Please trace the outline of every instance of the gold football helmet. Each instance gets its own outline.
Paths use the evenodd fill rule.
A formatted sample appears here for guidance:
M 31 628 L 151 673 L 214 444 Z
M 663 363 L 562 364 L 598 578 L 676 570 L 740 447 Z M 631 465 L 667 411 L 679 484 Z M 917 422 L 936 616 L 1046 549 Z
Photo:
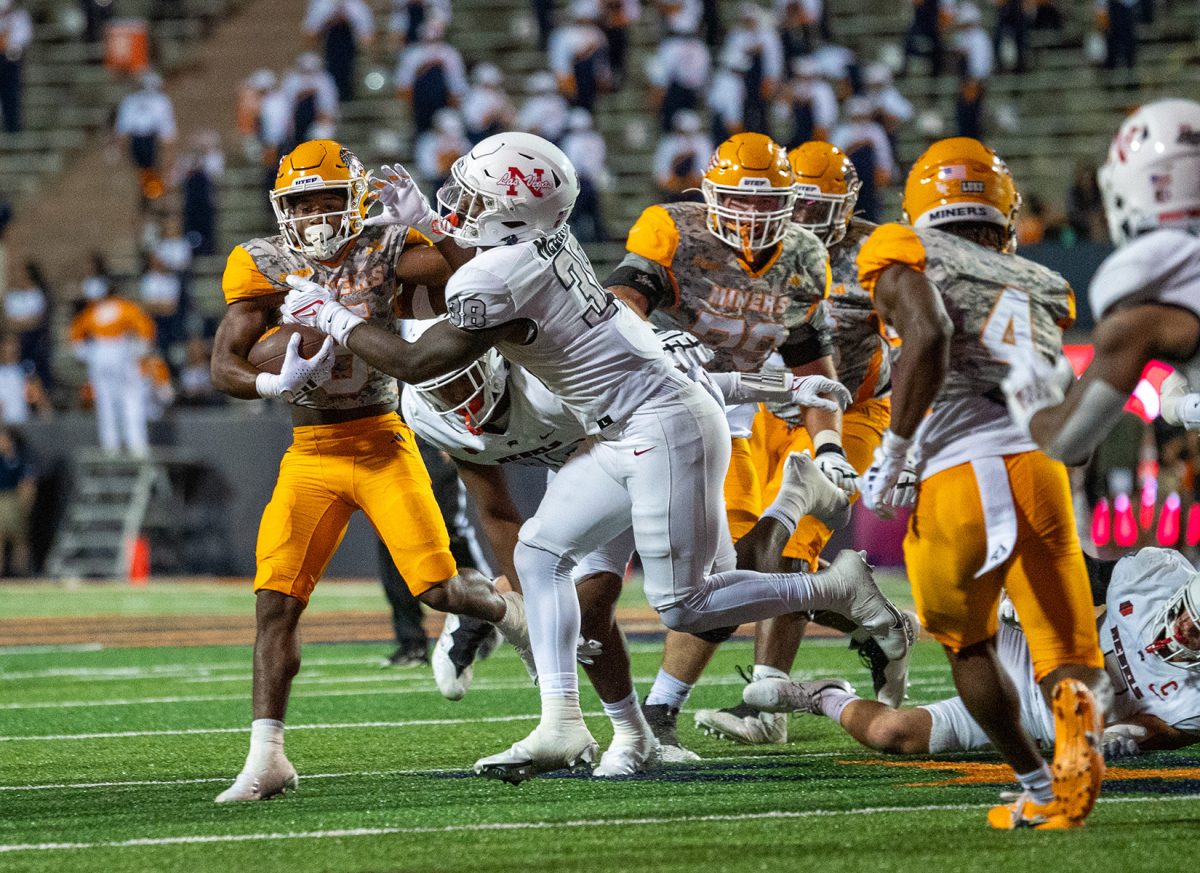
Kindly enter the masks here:
M 795 176 L 796 199 L 792 221 L 817 235 L 827 246 L 837 243 L 844 237 L 853 214 L 861 184 L 856 168 L 842 149 L 822 141 L 809 141 L 788 152 L 788 159 Z
M 713 153 L 700 186 L 707 206 L 708 228 L 713 234 L 742 253 L 748 261 L 756 253 L 776 245 L 786 233 L 795 200 L 794 177 L 784 149 L 764 134 L 740 133 L 726 140 Z
M 351 151 L 332 140 L 312 140 L 302 143 L 281 159 L 275 183 L 270 195 L 280 232 L 289 247 L 307 256 L 320 260 L 331 259 L 351 240 L 361 234 L 369 206 L 369 175 L 362 163 Z M 294 214 L 292 197 L 322 190 L 345 192 L 345 203 L 342 209 L 316 214 Z M 335 225 L 330 219 L 339 218 Z
M 1016 250 L 1016 220 L 1021 201 L 1009 168 L 993 150 L 977 140 L 964 136 L 935 141 L 915 163 L 908 174 L 902 205 L 905 218 L 914 228 L 936 227 L 957 222 L 974 221 L 996 224 L 1004 228 L 1008 239 L 1007 251 Z

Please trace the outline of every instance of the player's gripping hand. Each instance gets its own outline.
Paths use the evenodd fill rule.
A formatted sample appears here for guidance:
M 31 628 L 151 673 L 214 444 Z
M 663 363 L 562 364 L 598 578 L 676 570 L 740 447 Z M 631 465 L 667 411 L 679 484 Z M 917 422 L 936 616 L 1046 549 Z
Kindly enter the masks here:
M 376 215 L 366 218 L 364 224 L 368 226 L 404 225 L 413 228 L 436 242 L 445 236 L 443 220 L 431 206 L 427 198 L 420 190 L 406 169 L 401 164 L 381 165 L 381 172 L 384 178 L 374 178 L 372 195 L 375 202 L 380 204 L 382 211 Z
M 294 289 L 288 292 L 281 307 L 282 320 L 286 323 L 295 323 L 313 327 L 330 335 L 337 343 L 344 345 L 350 332 L 365 321 L 337 301 L 333 291 L 310 280 L 295 276 L 287 276 L 287 283 Z
M 882 518 L 889 519 L 894 517 L 896 508 L 903 505 L 904 493 L 897 494 L 898 486 L 903 492 L 910 488 L 915 497 L 915 472 L 911 475 L 912 484 L 900 484 L 908 465 L 908 452 L 911 445 L 911 439 L 900 437 L 889 429 L 884 432 L 881 445 L 876 448 L 872 464 L 865 475 L 864 501 L 869 508 Z
M 832 412 L 844 411 L 851 403 L 852 398 L 849 392 L 841 383 L 820 375 L 811 375 L 794 378 L 791 390 L 791 402 L 802 408 L 814 408 Z M 827 398 L 820 395 L 832 395 Z
M 714 358 L 714 352 L 693 335 L 681 330 L 655 328 L 654 331 L 668 355 L 678 369 L 689 374 L 696 368 L 702 369 Z
M 1028 436 L 1032 417 L 1042 409 L 1062 404 L 1071 377 L 1069 363 L 1061 356 L 1057 364 L 1052 364 L 1034 350 L 1017 348 L 1012 354 L 1008 373 L 1001 383 L 1011 418 L 1020 430 Z
M 1117 724 L 1106 728 L 1103 733 L 1101 741 L 1103 755 L 1106 760 L 1122 757 L 1133 757 L 1140 754 L 1139 741 L 1147 736 L 1148 730 L 1144 727 L 1134 724 Z
M 319 387 L 330 380 L 334 363 L 334 339 L 328 336 L 319 350 L 310 358 L 305 358 L 300 354 L 301 335 L 295 332 L 289 340 L 279 374 L 261 373 L 256 377 L 256 390 L 261 397 L 270 398 L 283 396 L 288 397 Z
M 1177 371 L 1173 371 L 1163 381 L 1160 388 L 1160 410 L 1163 420 L 1172 425 L 1181 426 L 1189 430 L 1200 430 L 1200 393 L 1191 392 L 1186 379 Z
M 827 443 L 818 449 L 814 459 L 816 465 L 824 475 L 849 498 L 859 492 L 859 478 L 857 470 L 853 467 L 845 456 L 843 448 L 835 443 Z

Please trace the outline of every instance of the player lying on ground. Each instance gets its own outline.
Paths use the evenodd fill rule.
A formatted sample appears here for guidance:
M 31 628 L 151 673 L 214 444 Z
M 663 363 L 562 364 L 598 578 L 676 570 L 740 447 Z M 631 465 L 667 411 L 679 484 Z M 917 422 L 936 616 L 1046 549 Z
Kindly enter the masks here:
M 451 455 L 479 512 L 480 522 L 505 573 L 516 576 L 514 558 L 521 518 L 501 467 L 509 463 L 536 464 L 557 470 L 586 437 L 578 422 L 546 387 L 493 350 L 463 371 L 403 389 L 403 415 L 421 439 Z M 585 670 L 613 723 L 615 739 L 592 774 L 601 777 L 627 775 L 655 766 L 660 755 L 675 762 L 687 758 L 676 737 L 663 738 L 646 720 L 637 705 L 624 638 L 615 621 L 616 604 L 635 542 L 628 530 L 583 559 L 575 569 L 581 613 L 581 636 L 599 644 L 599 652 L 585 661 Z M 714 380 L 726 388 L 721 401 L 784 400 L 801 404 L 835 404 L 818 393 L 837 393 L 837 384 L 816 375 L 793 382 L 790 372 L 765 375 L 729 374 Z M 784 484 L 786 502 L 794 500 L 802 514 L 815 513 L 835 528 L 850 520 L 847 498 L 805 457 L 794 458 Z M 443 636 L 435 650 L 435 671 L 439 682 L 461 696 L 470 680 L 469 663 L 453 647 L 453 636 Z M 786 528 L 768 518 L 761 522 L 776 534 L 766 544 L 778 553 L 786 539 Z
M 477 253 L 452 276 L 445 289 L 450 318 L 411 344 L 368 323 L 337 302 L 337 290 L 297 281 L 282 310 L 286 318 L 322 329 L 363 359 L 410 384 L 463 368 L 493 347 L 528 371 L 562 399 L 590 436 L 551 482 L 535 516 L 522 526 L 514 560 L 524 588 L 542 700 L 542 721 L 530 736 L 505 752 L 476 763 L 482 774 L 515 779 L 592 760 L 598 750 L 579 709 L 575 652 L 581 618 L 571 570 L 580 559 L 632 524 L 644 568 L 646 597 L 671 629 L 701 633 L 800 609 L 833 609 L 867 627 L 890 657 L 901 657 L 912 643 L 899 611 L 880 593 L 861 557 L 850 551 L 820 573 L 765 574 L 741 569 L 709 575 L 721 538 L 722 485 L 729 460 L 729 432 L 722 409 L 704 388 L 675 370 L 649 326 L 603 289 L 566 223 L 579 190 L 576 171 L 557 146 L 530 134 L 505 133 L 484 140 L 456 163 L 438 198 L 449 218 L 436 215 L 406 173 L 396 172 L 384 199 L 390 221 L 448 235 Z
M 1096 322 L 1092 337 L 1096 353 L 1082 377 L 1072 385 L 1068 366 L 1055 367 L 1037 356 L 1021 355 L 1016 358 L 1003 386 L 1012 416 L 1051 455 L 1072 464 L 1083 463 L 1109 432 L 1149 362 L 1156 358 L 1178 365 L 1182 371 L 1163 384 L 1162 413 L 1165 422 L 1200 429 L 1200 393 L 1200 386 L 1200 201 L 1200 102 L 1170 98 L 1145 105 L 1122 123 L 1098 174 L 1111 236 L 1118 249 L 1102 263 L 1091 281 L 1088 295 Z
M 1180 748 L 1200 742 L 1200 576 L 1182 555 L 1169 549 L 1146 548 L 1115 563 L 1098 631 L 1108 674 L 1116 690 L 1113 709 L 1102 738 L 1105 757 L 1133 756 L 1143 751 Z M 987 735 L 970 716 L 961 698 L 957 697 L 910 709 L 892 709 L 856 696 L 845 681 L 834 679 L 802 682 L 767 680 L 753 683 L 744 690 L 745 699 L 771 711 L 821 713 L 838 723 L 850 736 L 872 749 L 899 754 L 934 754 L 990 747 Z M 1045 691 L 1037 682 L 1025 636 L 1016 623 L 1002 618 L 996 644 L 997 656 L 1018 693 L 1022 725 L 1044 748 L 1054 745 L 1054 721 Z

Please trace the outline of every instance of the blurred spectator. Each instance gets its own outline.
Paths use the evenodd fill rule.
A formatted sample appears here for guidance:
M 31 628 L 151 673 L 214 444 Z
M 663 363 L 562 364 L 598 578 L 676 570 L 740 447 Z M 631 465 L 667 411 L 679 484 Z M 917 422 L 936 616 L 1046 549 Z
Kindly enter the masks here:
M 30 421 L 34 413 L 43 417 L 50 415 L 51 407 L 43 383 L 30 361 L 22 357 L 19 337 L 6 333 L 0 339 L 0 420 L 5 425 L 20 426 Z
M 943 70 L 943 48 L 941 31 L 944 23 L 942 9 L 943 0 L 913 0 L 913 17 L 906 35 L 904 45 L 904 58 L 900 76 L 906 75 L 909 67 L 909 58 L 915 55 L 929 58 L 930 65 L 929 70 L 931 76 L 939 77 Z
M 533 133 L 553 142 L 559 141 L 565 129 L 567 115 L 570 108 L 565 99 L 558 91 L 553 74 L 539 70 L 528 77 L 526 84 L 528 95 L 520 110 L 517 120 L 518 129 Z
M 838 102 L 832 86 L 821 75 L 820 63 L 812 57 L 798 57 L 792 63 L 794 78 L 786 84 L 781 94 L 780 106 L 788 121 L 790 134 L 786 139 L 786 145 L 790 149 L 810 140 L 828 140 L 838 116 Z
M 544 52 L 548 48 L 550 37 L 554 29 L 554 17 L 553 12 L 554 0 L 531 0 L 531 6 L 537 29 L 538 49 Z
M 855 52 L 848 47 L 828 42 L 824 42 L 812 51 L 811 58 L 820 65 L 822 77 L 831 84 L 839 100 L 861 92 L 862 86 L 858 61 Z
M 888 136 L 893 153 L 897 152 L 898 133 L 900 127 L 910 121 L 914 115 L 914 109 L 912 103 L 904 97 L 894 85 L 891 72 L 884 64 L 870 64 L 864 71 L 864 96 L 871 104 L 873 116 L 883 127 Z
M 845 151 L 857 170 L 861 182 L 856 211 L 868 220 L 877 222 L 881 220 L 881 205 L 879 201 L 879 190 L 889 185 L 899 172 L 885 130 L 873 117 L 870 101 L 863 97 L 853 97 L 846 100 L 843 108 L 846 120 L 833 131 L 830 141 Z
M 503 86 L 503 75 L 498 67 L 490 63 L 480 63 L 472 70 L 472 83 L 464 100 L 462 112 L 468 138 L 474 143 L 512 127 L 516 116 L 516 110 Z
M 369 48 L 374 42 L 374 20 L 371 10 L 363 0 L 310 0 L 302 26 L 311 48 L 315 48 L 323 38 L 325 66 L 335 81 L 340 102 L 354 100 L 356 81 L 356 67 L 359 50 Z
M 724 50 L 722 54 L 720 64 L 709 88 L 706 102 L 711 114 L 711 137 L 713 142 L 722 142 L 730 136 L 745 129 L 745 109 L 747 102 L 745 75 L 749 65 L 749 59 L 740 53 Z
M 22 130 L 21 108 L 22 100 L 22 66 L 24 54 L 34 36 L 31 14 L 25 9 L 15 5 L 14 0 L 0 0 L 0 113 L 3 117 L 3 128 L 5 132 L 14 133 Z
M 1014 44 L 1015 64 L 1012 71 L 1021 73 L 1028 69 L 1028 21 L 1025 9 L 1025 0 L 995 0 L 997 11 L 993 42 L 994 54 L 1002 71 L 1005 67 L 1004 39 L 1010 36 Z
M 974 3 L 960 3 L 956 10 L 954 47 L 959 59 L 960 83 L 956 107 L 957 135 L 979 139 L 983 139 L 983 104 L 987 83 L 993 71 L 994 61 L 992 42 L 982 25 L 982 17 L 979 9 Z
M 663 31 L 667 33 L 686 33 L 699 32 L 704 23 L 704 14 L 705 8 L 700 0 L 658 0 L 657 5 Z M 710 47 L 719 44 L 719 40 L 714 40 L 712 33 L 706 33 L 706 42 Z
M 226 395 L 213 387 L 211 379 L 211 347 L 206 339 L 199 337 L 192 337 L 187 341 L 185 349 L 185 363 L 180 373 L 179 382 L 179 402 L 183 405 L 201 406 L 208 405 L 219 405 L 225 402 Z
M 602 215 L 599 192 L 608 187 L 609 173 L 606 165 L 607 149 L 603 136 L 594 129 L 592 116 L 587 110 L 578 107 L 571 110 L 568 119 L 568 128 L 561 147 L 578 172 L 580 189 L 571 218 L 572 229 L 580 241 L 586 243 L 603 241 L 608 238 Z
M 1096 0 L 1096 15 L 1098 26 L 1106 35 L 1106 54 L 1104 64 L 1105 69 L 1112 70 L 1123 67 L 1131 71 L 1135 68 L 1136 62 L 1137 35 L 1136 33 L 1138 0 Z
M 1073 233 L 1080 239 L 1092 242 L 1104 242 L 1109 239 L 1101 194 L 1097 182 L 1095 165 L 1085 161 L 1076 163 L 1072 184 L 1066 195 L 1066 220 Z
M 141 307 L 119 295 L 114 284 L 102 280 L 107 276 L 101 259 L 94 255 L 101 281 L 83 283 L 89 301 L 70 326 L 69 339 L 74 355 L 85 364 L 94 397 L 101 446 L 106 453 L 118 453 L 123 448 L 134 456 L 145 456 L 148 450 L 147 415 L 147 386 L 141 363 L 154 342 L 154 323 Z
M 0 427 L 0 556 L 7 551 L 8 559 L 5 565 L 5 576 L 24 576 L 30 572 L 29 518 L 37 493 L 37 480 L 31 454 L 18 434 L 9 427 Z
M 693 29 L 670 32 L 647 62 L 647 77 L 651 86 L 651 103 L 658 110 L 663 132 L 670 131 L 674 114 L 681 109 L 699 109 L 700 95 L 708 81 L 711 63 L 709 49 Z
M 277 83 L 274 71 L 264 68 L 256 71 L 243 82 L 239 95 L 238 114 L 238 128 L 245 138 L 244 142 L 248 159 L 257 160 L 261 168 L 260 187 L 269 190 L 273 185 L 283 147 L 288 143 L 291 135 L 291 108 L 289 100 Z M 259 198 L 272 222 L 275 217 L 268 197 Z
M 640 0 L 600 0 L 601 5 L 600 26 L 607 40 L 609 65 L 612 77 L 612 88 L 619 91 L 624 82 L 629 39 L 628 28 L 640 18 Z
M 598 95 L 612 89 L 612 74 L 609 64 L 608 45 L 604 32 L 597 25 L 600 15 L 599 0 L 572 0 L 570 8 L 572 22 L 555 29 L 550 38 L 548 51 L 550 68 L 556 77 L 559 89 L 571 104 L 593 112 Z
M 87 43 L 94 44 L 102 38 L 105 27 L 113 12 L 113 0 L 80 0 L 80 8 L 82 12 L 84 23 L 83 38 Z
M 419 135 L 415 145 L 415 162 L 417 171 L 422 178 L 424 191 L 436 191 L 449 176 L 451 167 L 455 160 L 470 151 L 472 144 L 467 137 L 463 122 L 456 109 L 444 108 L 435 114 L 433 128 Z
M 713 143 L 701 133 L 701 119 L 693 110 L 680 110 L 675 116 L 673 132 L 661 138 L 655 152 L 654 161 L 654 177 L 662 201 L 700 200 L 699 188 L 702 177 L 713 151 Z
M 152 70 L 141 75 L 140 89 L 125 96 L 118 107 L 114 131 L 127 144 L 133 164 L 138 170 L 142 209 L 165 192 L 165 186 L 161 171 L 163 146 L 173 143 L 177 133 L 173 103 L 162 90 L 163 82 L 161 76 Z
M 1031 28 L 1037 30 L 1061 30 L 1065 23 L 1065 18 L 1054 0 L 1035 0 L 1033 17 L 1030 23 Z
M 460 52 L 445 40 L 447 26 L 445 19 L 427 18 L 421 28 L 419 42 L 411 45 L 401 53 L 395 73 L 395 85 L 399 96 L 410 102 L 414 133 L 419 134 L 432 128 L 434 114 L 440 109 L 459 105 L 467 90 L 464 65 Z
M 770 134 L 768 108 L 784 77 L 784 56 L 782 42 L 768 11 L 752 2 L 744 2 L 739 5 L 737 26 L 728 33 L 721 54 L 739 55 L 747 59 L 743 79 L 745 88 L 743 118 L 743 130 Z
M 152 254 L 163 264 L 166 269 L 185 278 L 190 269 L 194 253 L 193 240 L 189 238 L 185 231 L 182 216 L 169 214 L 161 225 L 159 232 L 151 247 Z
M 775 9 L 781 35 L 786 62 L 790 64 L 798 57 L 811 53 L 823 38 L 828 40 L 829 34 L 823 27 L 825 13 L 823 0 L 776 0 Z
M 91 268 L 90 272 L 80 281 L 80 294 L 83 298 L 83 302 L 76 314 L 77 315 L 93 301 L 97 301 L 104 298 L 115 288 L 116 283 L 102 253 L 94 250 L 89 257 Z
M 387 28 L 391 45 L 396 51 L 419 40 L 421 28 L 426 21 L 433 18 L 438 18 L 449 24 L 452 10 L 450 0 L 392 0 L 391 9 L 388 19 Z
M 172 186 L 180 189 L 182 193 L 181 215 L 183 235 L 196 255 L 208 255 L 216 253 L 217 190 L 225 169 L 225 157 L 221 146 L 219 133 L 214 130 L 203 130 L 193 135 L 188 150 L 181 155 L 172 172 Z
M 166 267 L 159 258 L 151 254 L 147 267 L 139 281 L 139 294 L 141 305 L 154 321 L 157 348 L 165 356 L 169 356 L 172 345 L 182 338 L 182 283 L 178 275 Z
M 721 0 L 701 0 L 701 19 L 704 38 L 709 47 L 714 49 L 722 44 L 725 34 L 720 13 L 720 6 Z
M 336 83 L 324 67 L 320 56 L 313 52 L 305 52 L 298 57 L 295 66 L 285 75 L 281 89 L 287 108 L 286 113 L 290 135 L 280 150 L 281 154 L 289 151 L 300 142 L 316 138 L 331 138 L 334 132 L 338 109 L 338 99 Z
M 7 329 L 17 337 L 20 347 L 20 358 L 30 362 L 42 383 L 48 386 L 54 384 L 51 366 L 52 354 L 52 336 L 50 326 L 50 307 L 53 296 L 38 263 L 31 260 L 25 263 L 26 284 L 18 287 L 9 287 L 4 295 L 3 308 Z
M 1047 234 L 1046 208 L 1044 203 L 1038 195 L 1032 193 L 1023 204 L 1018 215 L 1016 228 L 1017 236 L 1017 243 L 1019 248 L 1041 244 L 1046 240 Z

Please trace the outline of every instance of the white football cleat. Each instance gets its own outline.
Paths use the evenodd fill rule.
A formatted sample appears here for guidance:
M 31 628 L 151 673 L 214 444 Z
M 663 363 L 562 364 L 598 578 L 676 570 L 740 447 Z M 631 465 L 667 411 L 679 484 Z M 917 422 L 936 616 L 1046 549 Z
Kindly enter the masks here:
M 892 708 L 899 708 L 907 697 L 909 682 L 908 684 L 909 662 L 912 650 L 911 645 L 900 658 L 888 660 L 883 669 L 883 683 L 875 689 L 876 700 Z M 915 641 L 919 634 L 920 625 L 917 616 L 909 611 L 903 611 L 902 616 L 908 628 L 910 640 Z
M 514 784 L 544 773 L 590 765 L 597 757 L 600 749 L 585 725 L 581 725 L 551 735 L 539 726 L 528 736 L 501 753 L 480 759 L 474 764 L 474 773 L 485 777 L 497 779 Z
M 787 742 L 788 728 L 786 716 L 761 711 L 745 704 L 740 704 L 735 707 L 723 709 L 700 709 L 695 714 L 695 726 L 707 734 L 747 745 L 783 744 Z
M 834 531 L 844 528 L 851 521 L 852 511 L 848 496 L 823 473 L 809 454 L 805 452 L 792 452 L 785 460 L 780 490 L 789 489 L 795 493 L 797 502 L 805 515 L 811 515 Z
M 460 670 L 452 661 L 450 655 L 454 645 L 453 635 L 460 627 L 459 615 L 448 613 L 445 617 L 443 628 L 434 647 L 431 659 L 431 665 L 436 685 L 442 696 L 449 700 L 456 701 L 463 698 L 471 686 L 473 679 L 473 666 L 469 665 Z
M 677 720 L 679 710 L 664 704 L 642 704 L 642 713 L 655 737 L 659 741 L 663 763 L 689 763 L 701 760 L 700 756 L 682 745 L 677 734 Z
M 835 591 L 848 592 L 848 598 L 841 594 L 846 610 L 844 614 L 866 629 L 876 641 L 885 656 L 893 662 L 906 656 L 914 641 L 914 631 L 899 609 L 886 598 L 875 583 L 864 553 L 851 550 L 842 550 L 826 570 L 819 571 L 816 575 L 826 589 L 832 585 Z
M 798 682 L 779 678 L 770 678 L 753 681 L 743 690 L 743 699 L 745 704 L 768 713 L 782 713 L 801 712 L 820 714 L 820 693 L 835 688 L 853 694 L 855 689 L 846 681 L 839 679 L 825 679 Z
M 508 642 L 514 647 L 521 658 L 532 681 L 537 684 L 537 670 L 529 638 L 523 597 L 520 593 L 511 591 L 501 595 L 507 604 L 506 614 L 497 625 Z
M 286 757 L 281 754 L 274 757 L 263 766 L 252 769 L 245 767 L 231 786 L 215 798 L 216 803 L 265 800 L 298 787 L 298 774 Z
M 593 770 L 593 777 L 607 778 L 633 775 L 657 768 L 663 760 L 663 752 L 659 742 L 650 732 L 643 736 L 615 740 L 601 757 L 600 762 Z

